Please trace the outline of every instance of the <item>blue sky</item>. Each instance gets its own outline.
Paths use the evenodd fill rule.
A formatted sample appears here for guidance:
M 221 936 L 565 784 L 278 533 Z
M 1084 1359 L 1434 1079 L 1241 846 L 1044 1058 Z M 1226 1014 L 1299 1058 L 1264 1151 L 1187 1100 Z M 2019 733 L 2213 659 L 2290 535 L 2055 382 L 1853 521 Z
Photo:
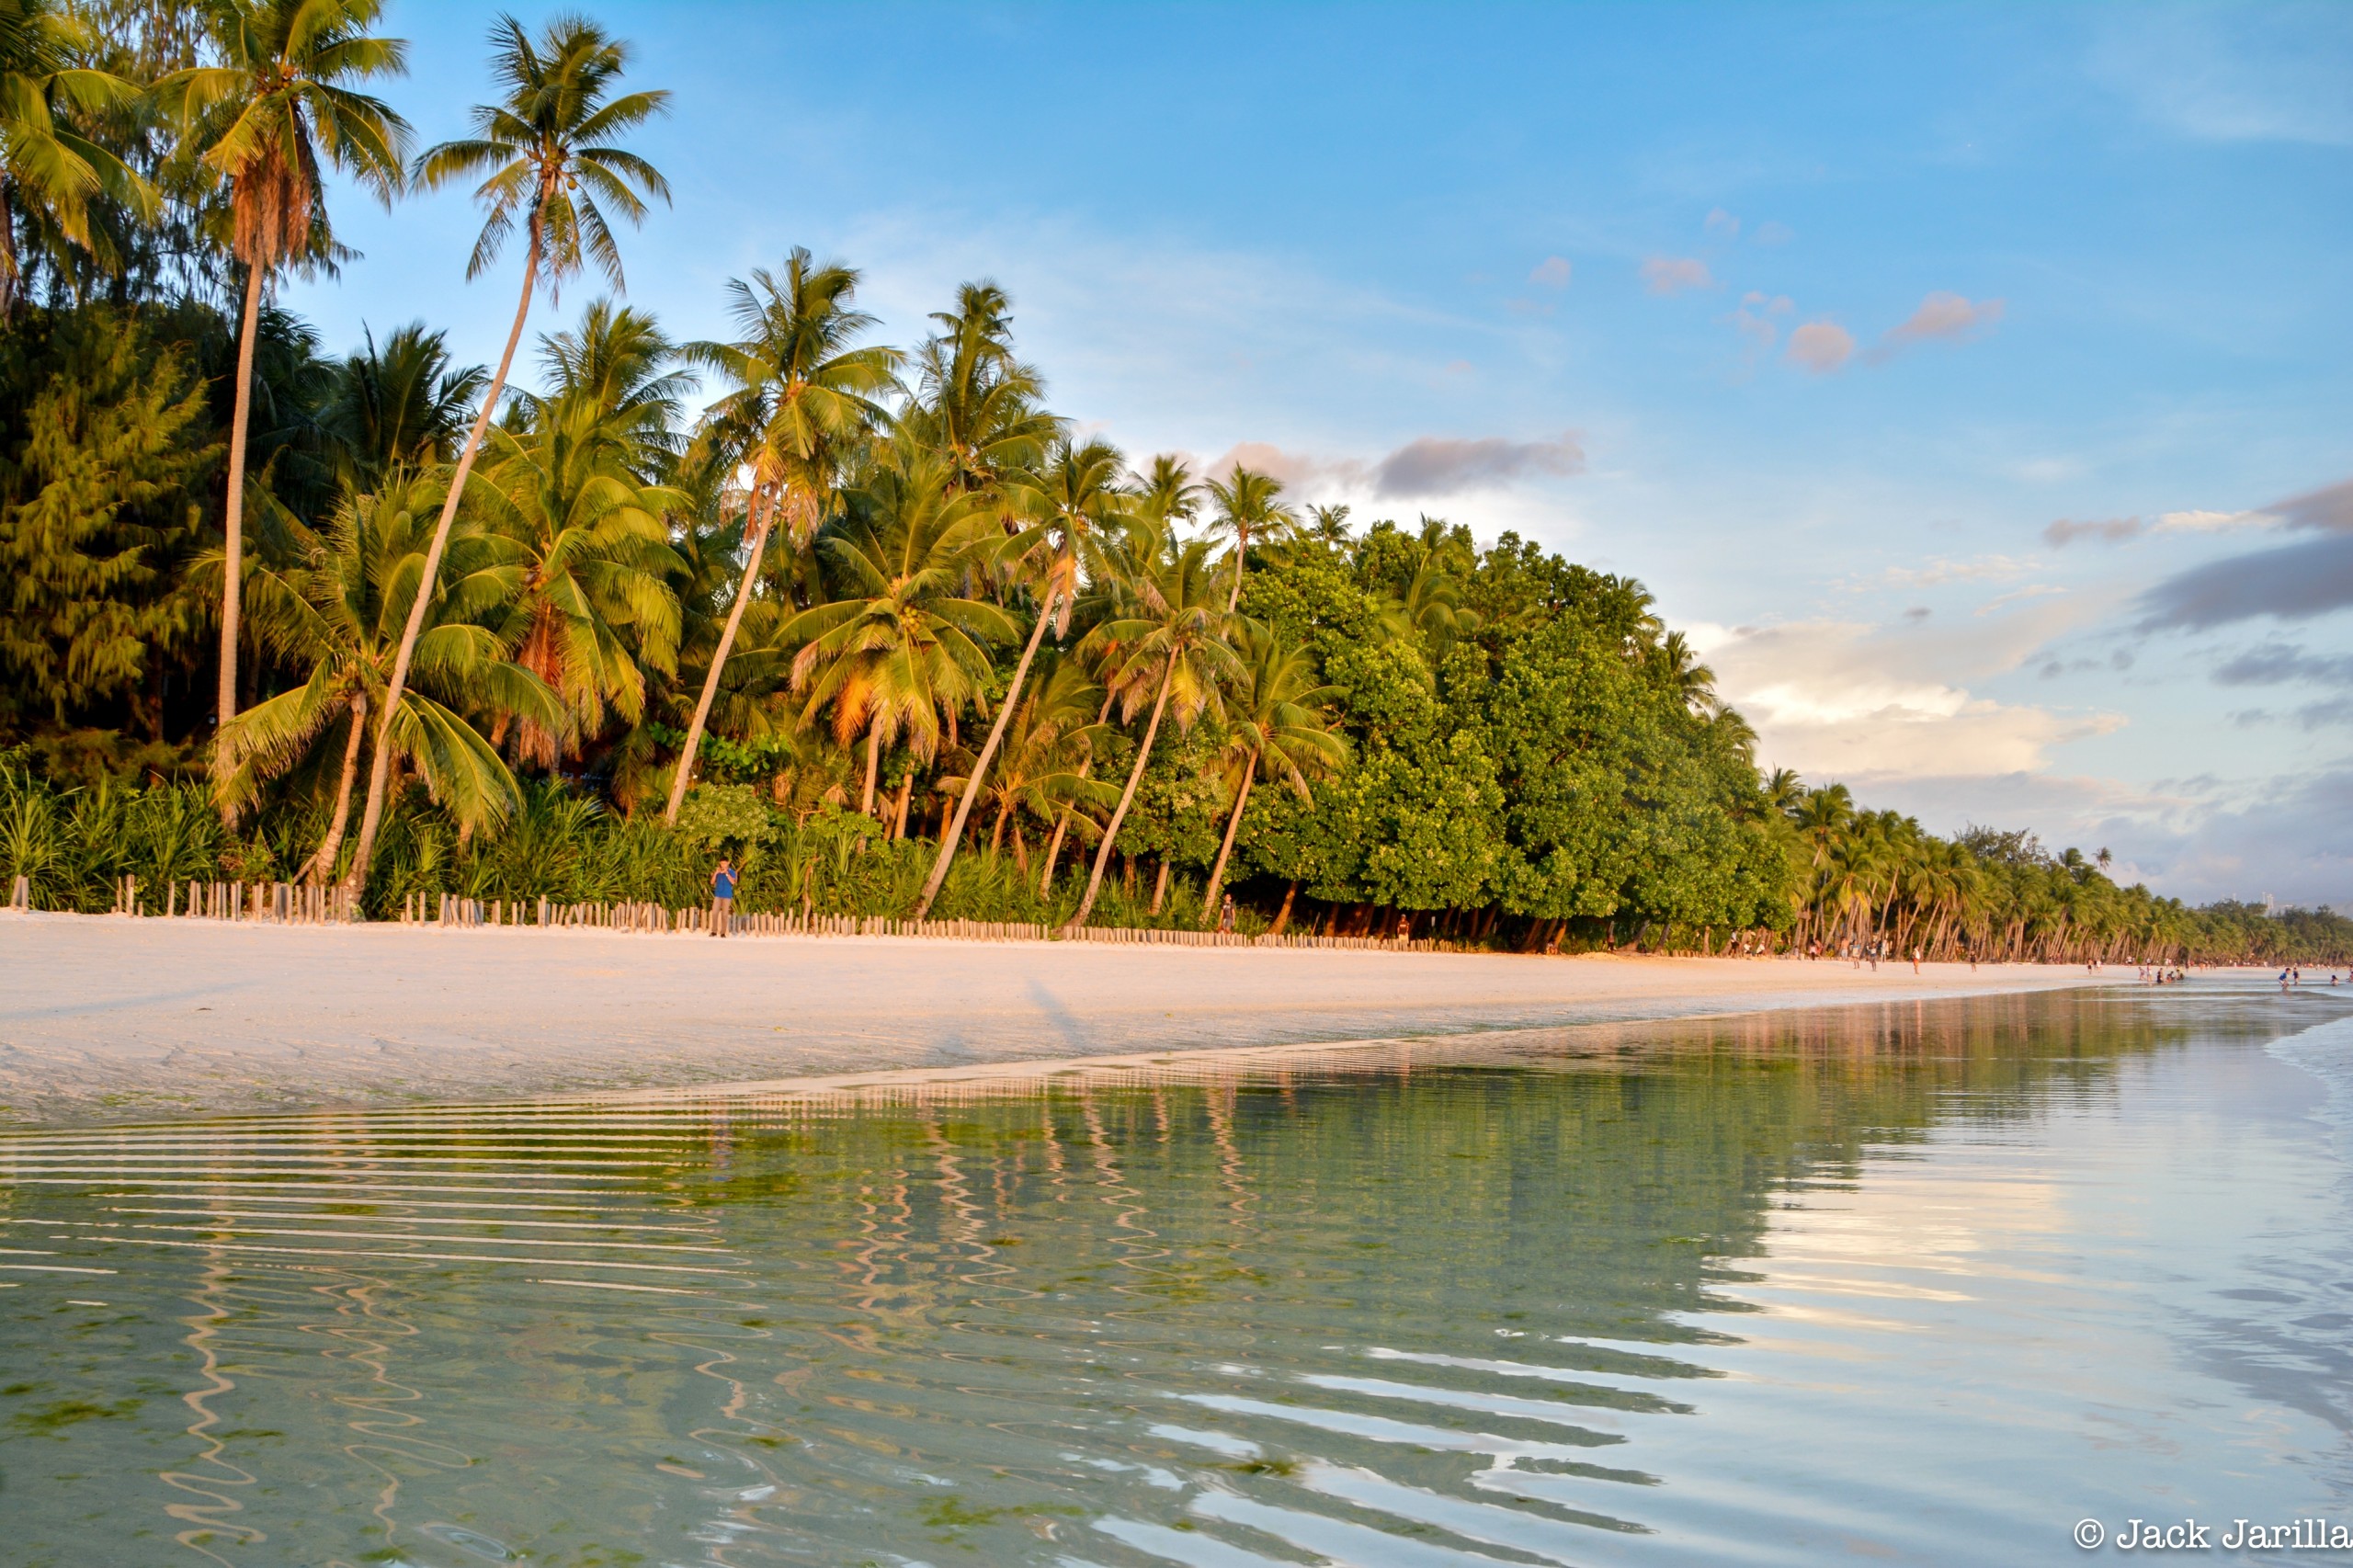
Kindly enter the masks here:
M 1650 585 L 1763 734 L 1762 758 L 1916 813 L 1939 832 L 1986 821 L 2096 848 L 2165 892 L 2353 903 L 2353 6 L 934 6 L 597 5 L 640 51 L 632 79 L 675 91 L 675 111 L 642 145 L 673 180 L 676 204 L 624 241 L 631 297 L 683 337 L 721 335 L 722 282 L 801 244 L 858 266 L 889 339 L 911 342 L 960 280 L 993 276 L 1013 293 L 1023 349 L 1048 373 L 1057 409 L 1143 457 L 1164 449 L 1275 468 L 1304 500 L 1347 500 L 1358 517 L 1444 516 L 1488 538 L 1506 528 Z M 492 359 L 513 306 L 514 267 L 468 286 L 462 267 L 479 219 L 462 191 L 378 210 L 343 194 L 337 228 L 365 254 L 339 278 L 289 290 L 335 347 L 422 316 L 468 358 Z M 411 77 L 388 91 L 426 142 L 453 135 L 487 85 L 479 7 L 393 0 L 388 28 L 413 40 Z M 538 318 L 560 325 L 590 294 L 585 285 Z

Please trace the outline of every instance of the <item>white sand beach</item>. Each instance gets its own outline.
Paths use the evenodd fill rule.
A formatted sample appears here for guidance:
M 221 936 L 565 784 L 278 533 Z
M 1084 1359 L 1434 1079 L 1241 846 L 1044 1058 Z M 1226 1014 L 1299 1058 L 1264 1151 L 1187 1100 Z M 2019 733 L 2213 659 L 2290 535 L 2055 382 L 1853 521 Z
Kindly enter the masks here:
M 976 943 L 872 937 L 717 939 L 574 929 L 291 926 L 95 916 L 2 915 L 0 930 L 0 1122 L 128 1120 L 190 1114 L 529 1096 L 1128 1054 L 1392 1038 L 2040 989 L 2131 979 L 2069 967 L 1882 964 L 1877 971 L 1830 961 L 1486 955 Z

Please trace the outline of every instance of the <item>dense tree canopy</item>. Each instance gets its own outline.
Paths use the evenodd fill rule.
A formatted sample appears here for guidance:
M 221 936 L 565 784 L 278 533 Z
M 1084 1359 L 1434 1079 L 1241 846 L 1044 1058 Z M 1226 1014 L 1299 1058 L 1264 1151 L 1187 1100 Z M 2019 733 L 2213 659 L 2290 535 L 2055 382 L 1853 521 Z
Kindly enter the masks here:
M 224 0 L 211 30 L 174 25 L 166 6 L 49 6 L 35 51 L 1 62 L 0 199 L 7 311 L 0 353 L 0 859 L 50 905 L 105 906 L 112 876 L 360 879 L 375 912 L 427 888 L 489 897 L 691 899 L 716 847 L 737 855 L 747 904 L 1051 921 L 1210 923 L 1231 892 L 1243 927 L 1427 937 L 1534 950 L 1843 951 L 1994 960 L 2319 959 L 2353 957 L 2353 924 L 2329 913 L 2180 905 L 2017 832 L 1950 836 L 1757 764 L 1755 735 L 1638 583 L 1583 568 L 1512 534 L 1486 545 L 1440 519 L 1363 522 L 1245 468 L 1210 473 L 1077 436 L 1017 346 L 1014 299 L 994 280 L 969 282 L 905 351 L 874 341 L 854 267 L 796 251 L 730 289 L 736 339 L 683 345 L 617 298 L 574 301 L 529 346 L 520 337 L 541 283 L 592 269 L 621 281 L 611 217 L 648 219 L 663 178 L 615 143 L 665 101 L 626 81 L 628 49 L 577 17 L 536 37 L 504 20 L 492 39 L 502 97 L 418 165 L 422 178 L 479 177 L 488 217 L 474 270 L 494 267 L 510 229 L 525 239 L 514 378 L 475 366 L 426 322 L 390 325 L 335 358 L 255 284 L 256 271 L 336 259 L 301 162 L 345 147 L 397 195 L 398 115 L 336 85 L 336 56 L 313 62 L 322 98 L 261 102 L 253 66 L 285 7 Z M 333 14 L 382 79 L 401 59 L 371 5 L 342 0 Z M 224 607 L 234 607 L 235 701 L 215 701 Z M 242 163 L 236 114 L 268 120 Z

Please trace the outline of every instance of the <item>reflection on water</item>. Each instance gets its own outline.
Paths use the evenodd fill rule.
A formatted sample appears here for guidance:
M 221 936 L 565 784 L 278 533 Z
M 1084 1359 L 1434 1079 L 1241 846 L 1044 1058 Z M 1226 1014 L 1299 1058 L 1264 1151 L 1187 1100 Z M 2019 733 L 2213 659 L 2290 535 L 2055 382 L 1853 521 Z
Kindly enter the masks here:
M 15 1563 L 995 1563 L 1116 1564 L 2031 1562 L 2069 1558 L 2077 1517 L 2289 1516 L 2353 1504 L 2353 1274 L 2344 1165 L 2309 1075 L 2264 1044 L 2345 1013 L 2329 1000 L 2196 988 L 1931 1004 L 923 1085 L 262 1119 L 0 1138 L 0 1561 Z

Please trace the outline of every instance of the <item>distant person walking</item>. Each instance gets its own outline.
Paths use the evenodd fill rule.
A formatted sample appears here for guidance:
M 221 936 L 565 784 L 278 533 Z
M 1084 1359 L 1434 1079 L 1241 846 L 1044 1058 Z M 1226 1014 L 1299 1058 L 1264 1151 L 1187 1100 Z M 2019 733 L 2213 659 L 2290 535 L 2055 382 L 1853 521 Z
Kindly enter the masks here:
M 737 880 L 736 873 L 729 858 L 722 858 L 711 878 L 712 908 L 711 933 L 723 939 L 729 933 Z
M 1229 893 L 1223 899 L 1219 919 L 1218 929 L 1221 933 L 1231 933 L 1235 929 L 1236 909 L 1233 897 Z

